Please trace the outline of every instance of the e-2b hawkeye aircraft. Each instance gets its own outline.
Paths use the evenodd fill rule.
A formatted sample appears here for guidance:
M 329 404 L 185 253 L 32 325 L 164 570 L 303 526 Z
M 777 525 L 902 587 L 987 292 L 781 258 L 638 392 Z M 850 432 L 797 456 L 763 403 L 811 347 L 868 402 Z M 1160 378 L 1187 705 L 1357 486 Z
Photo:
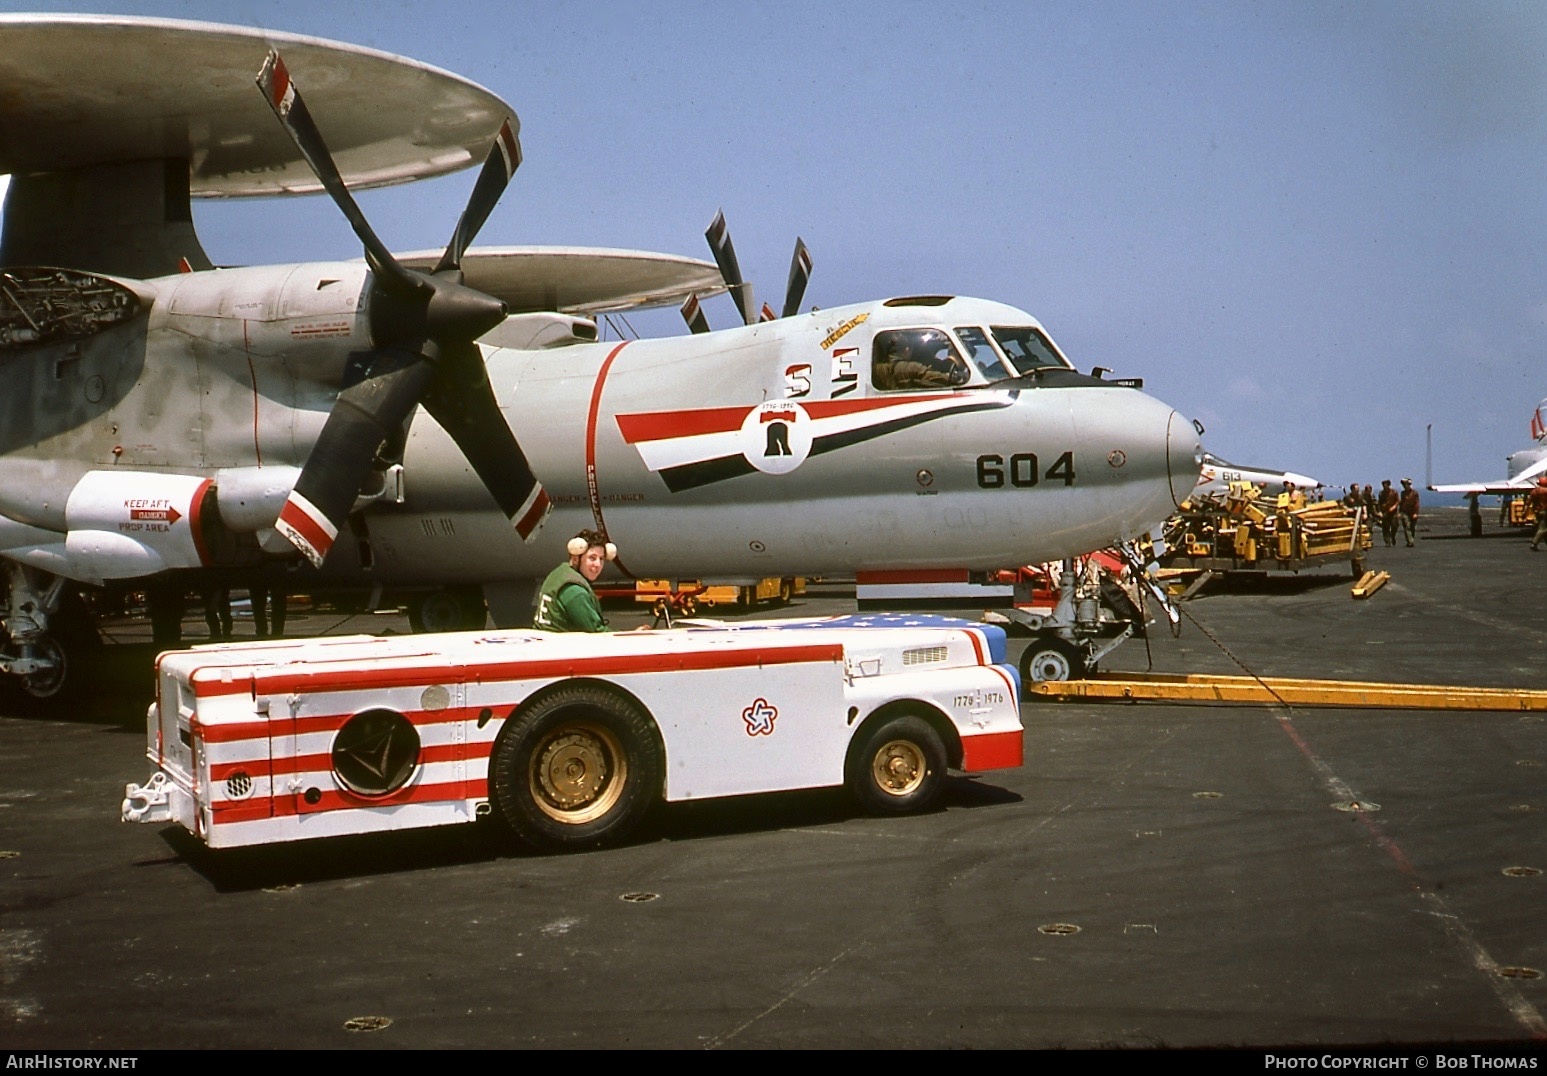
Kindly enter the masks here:
M 240 585 L 419 588 L 468 599 L 468 624 L 523 622 L 533 590 L 579 527 L 600 528 L 623 550 L 616 567 L 629 576 L 723 580 L 946 567 L 985 570 L 1076 555 L 1146 533 L 1195 487 L 1202 454 L 1195 425 L 1135 385 L 1078 374 L 1032 316 L 1000 302 L 926 294 L 797 314 L 805 274 L 794 272 L 783 316 L 759 320 L 724 235 L 710 235 L 722 265 L 635 252 L 469 247 L 521 160 L 515 113 L 493 94 L 454 75 L 387 54 L 293 35 L 170 20 L 0 15 L 0 172 L 12 173 L 0 248 L 0 563 L 4 669 L 37 698 L 54 698 L 73 682 L 83 586 Z M 365 260 L 214 269 L 193 233 L 189 198 L 316 192 L 328 192 L 365 247 Z M 396 257 L 374 232 L 350 190 L 438 174 L 478 162 L 485 163 L 444 253 Z M 593 313 L 706 296 L 734 288 L 746 324 L 666 339 L 599 342 Z M 142 56 L 156 56 L 154 81 L 139 72 Z M 316 86 L 315 114 L 299 90 Z

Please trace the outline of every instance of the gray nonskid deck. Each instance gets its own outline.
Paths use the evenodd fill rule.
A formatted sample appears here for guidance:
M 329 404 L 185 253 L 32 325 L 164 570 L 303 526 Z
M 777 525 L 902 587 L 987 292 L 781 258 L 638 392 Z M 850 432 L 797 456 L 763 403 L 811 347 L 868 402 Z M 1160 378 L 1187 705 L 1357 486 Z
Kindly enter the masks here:
M 1220 706 L 1025 704 L 1026 762 L 1022 769 L 952 780 L 941 811 L 879 820 L 857 815 L 839 790 L 663 807 L 637 842 L 604 852 L 540 857 L 509 849 L 481 829 L 396 834 L 212 856 L 178 830 L 118 823 L 122 786 L 146 778 L 142 696 L 115 687 L 90 714 L 0 722 L 0 1044 L 12 1048 L 938 1047 L 1365 1046 L 1487 1042 L 1511 1050 L 1547 1042 L 1547 849 L 1547 722 L 1536 714 L 1293 710 Z M 1547 554 L 1531 554 L 1523 533 L 1467 539 L 1465 510 L 1428 512 L 1415 549 L 1374 547 L 1368 563 L 1393 577 L 1372 599 L 1353 601 L 1346 570 L 1212 586 L 1188 604 L 1181 636 L 1150 641 L 1154 669 L 1547 688 Z M 853 592 L 815 587 L 791 615 L 851 610 Z M 1143 641 L 1120 648 L 1108 668 L 1144 670 Z M 407 629 L 392 617 L 361 617 L 334 630 Z M 359 1017 L 386 1017 L 381 1030 L 348 1030 Z M 644 617 L 627 608 L 610 614 L 624 628 Z

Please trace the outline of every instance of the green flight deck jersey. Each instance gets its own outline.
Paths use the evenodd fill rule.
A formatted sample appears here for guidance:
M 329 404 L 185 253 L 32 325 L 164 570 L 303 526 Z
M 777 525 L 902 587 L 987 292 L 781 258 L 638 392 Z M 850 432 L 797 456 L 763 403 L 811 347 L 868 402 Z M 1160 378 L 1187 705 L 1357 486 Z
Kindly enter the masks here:
M 602 616 L 599 601 L 589 581 L 567 562 L 555 568 L 546 578 L 541 589 L 533 627 L 543 630 L 558 632 L 578 631 L 595 633 L 608 631 L 607 622 Z

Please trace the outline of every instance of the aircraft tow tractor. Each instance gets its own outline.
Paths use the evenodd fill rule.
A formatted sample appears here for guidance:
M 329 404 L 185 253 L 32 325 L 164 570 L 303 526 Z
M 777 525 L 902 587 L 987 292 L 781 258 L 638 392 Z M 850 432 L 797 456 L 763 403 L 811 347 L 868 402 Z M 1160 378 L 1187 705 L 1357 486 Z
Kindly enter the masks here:
M 921 811 L 937 799 L 950 768 L 971 772 L 1019 767 L 1023 756 L 1018 681 L 999 628 L 940 616 L 861 616 L 682 626 L 679 630 L 595 635 L 524 630 L 224 644 L 165 653 L 157 661 L 158 700 L 149 709 L 147 754 L 157 771 L 146 785 L 128 785 L 121 812 L 125 822 L 179 823 L 213 849 L 462 823 L 490 814 L 532 847 L 554 851 L 623 841 L 655 803 L 845 785 L 863 810 L 881 815 Z

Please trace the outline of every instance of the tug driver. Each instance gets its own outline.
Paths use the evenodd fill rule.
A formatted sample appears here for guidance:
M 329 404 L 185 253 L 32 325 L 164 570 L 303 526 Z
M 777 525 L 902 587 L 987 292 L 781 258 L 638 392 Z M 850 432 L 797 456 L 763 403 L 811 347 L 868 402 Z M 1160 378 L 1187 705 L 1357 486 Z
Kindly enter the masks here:
M 608 561 L 616 558 L 617 548 L 597 530 L 582 530 L 567 543 L 568 560 L 549 573 L 541 588 L 533 626 L 542 630 L 558 632 L 576 631 L 598 633 L 610 631 L 592 585 Z

